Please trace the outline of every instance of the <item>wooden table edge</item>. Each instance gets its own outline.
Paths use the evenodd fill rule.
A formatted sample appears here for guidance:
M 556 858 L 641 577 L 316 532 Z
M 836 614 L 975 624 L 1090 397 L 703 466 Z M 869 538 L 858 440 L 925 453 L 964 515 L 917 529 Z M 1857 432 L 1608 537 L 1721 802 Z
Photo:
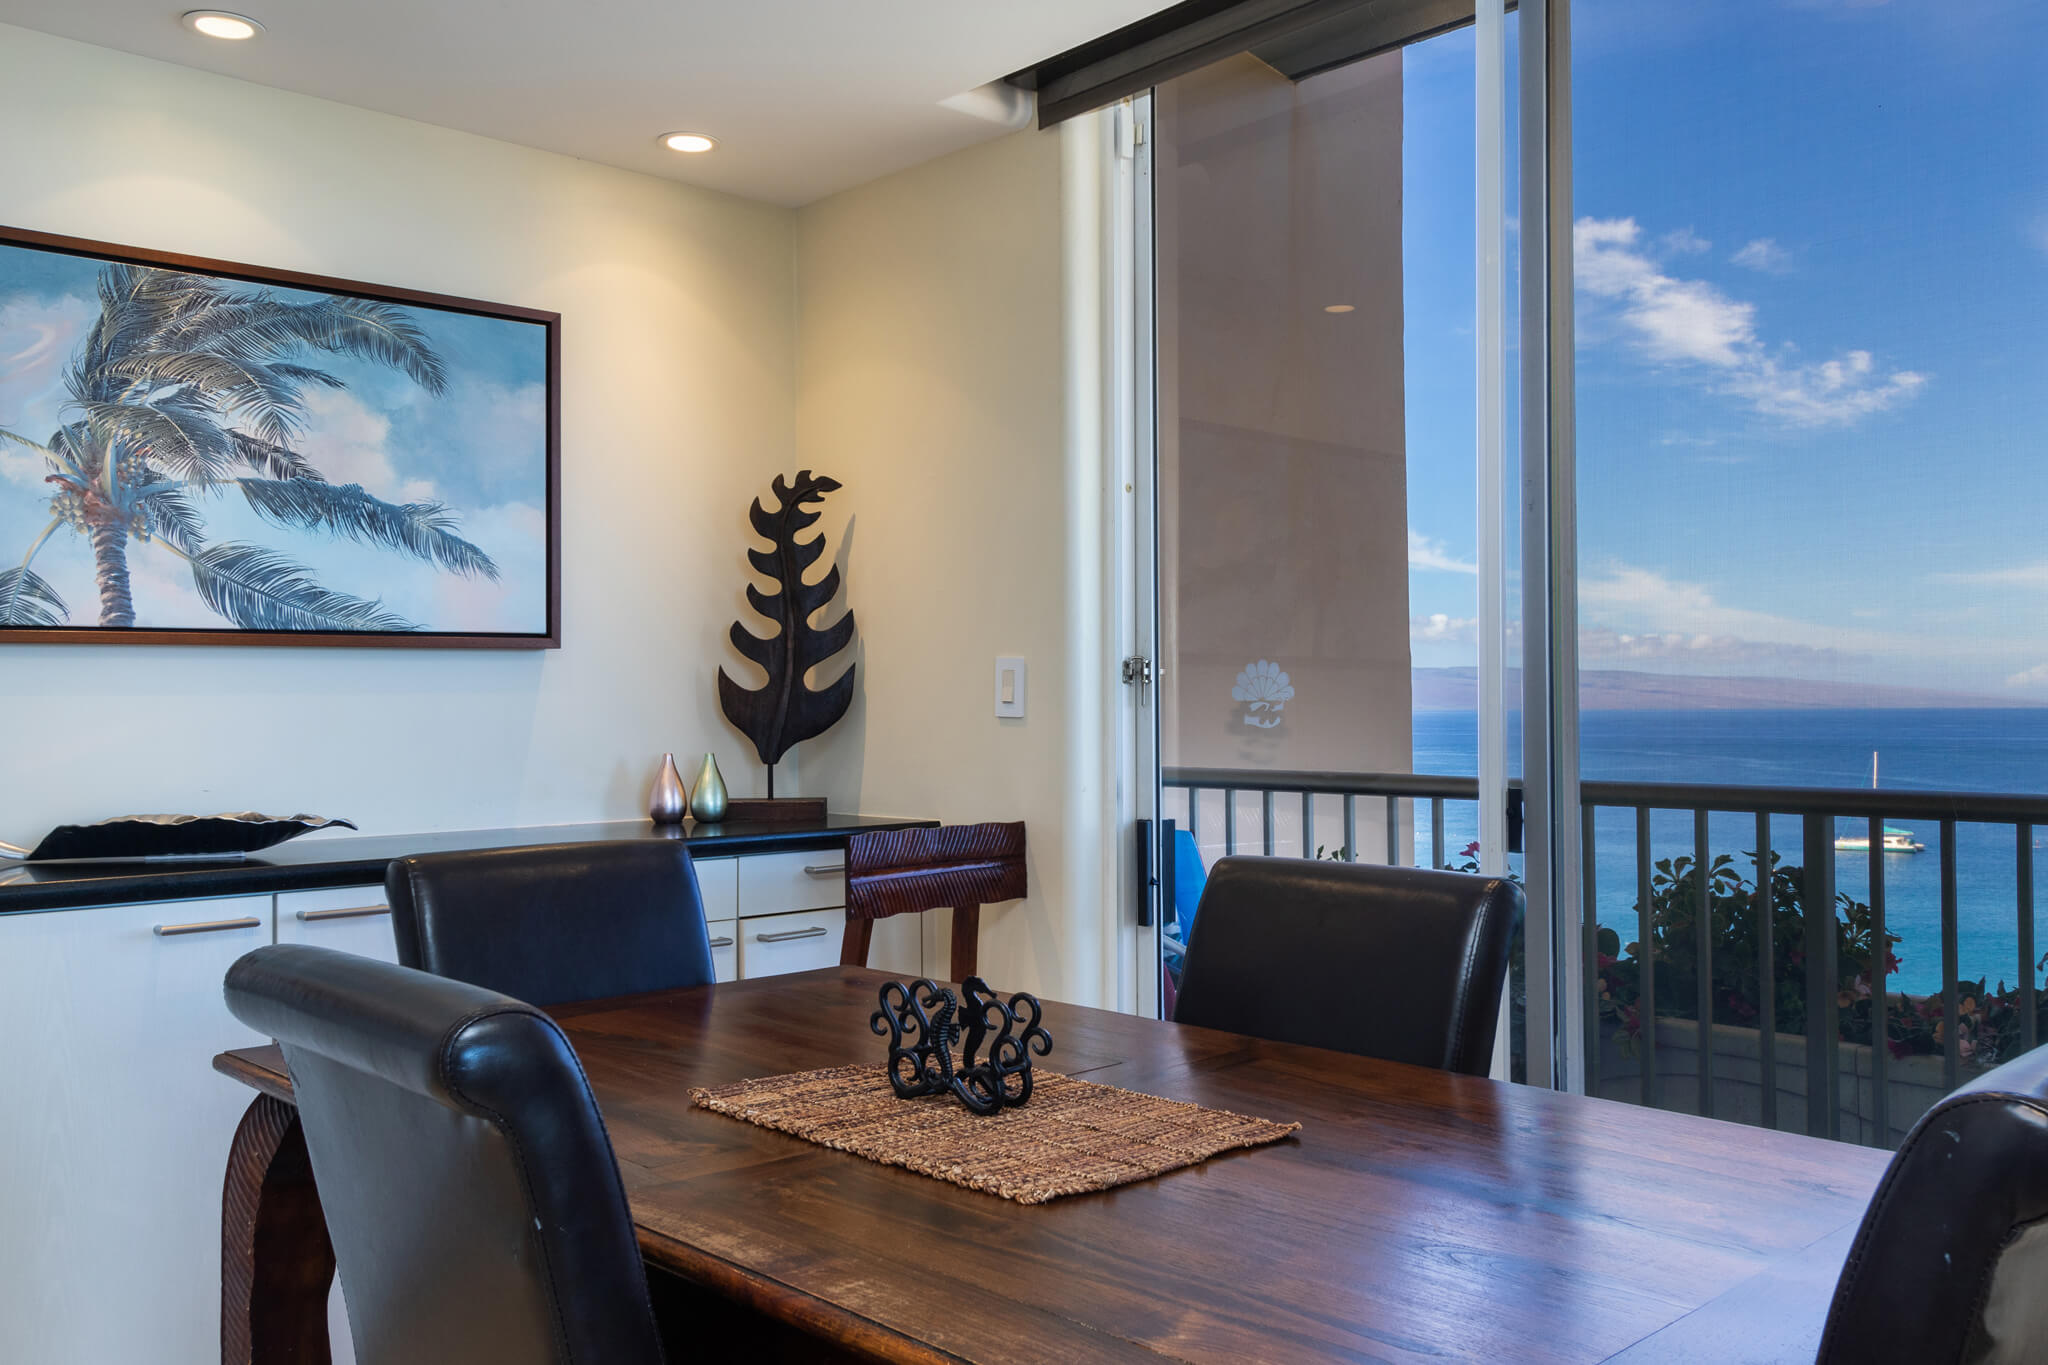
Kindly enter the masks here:
M 919 1365 L 964 1365 L 965 1358 L 933 1347 L 798 1288 L 635 1223 L 635 1234 L 644 1262 L 777 1321 L 783 1322 L 867 1359 L 888 1365 L 912 1361 Z

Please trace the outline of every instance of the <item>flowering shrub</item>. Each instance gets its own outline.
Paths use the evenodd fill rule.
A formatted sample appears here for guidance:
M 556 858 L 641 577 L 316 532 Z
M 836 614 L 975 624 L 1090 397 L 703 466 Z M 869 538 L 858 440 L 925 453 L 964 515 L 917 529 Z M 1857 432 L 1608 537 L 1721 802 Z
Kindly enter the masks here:
M 1743 876 L 1735 859 L 1723 854 L 1706 868 L 1706 909 L 1712 953 L 1711 999 L 1714 1022 L 1753 1028 L 1762 1025 L 1762 924 L 1757 887 Z M 1702 878 L 1693 859 L 1683 856 L 1656 862 L 1650 887 L 1651 960 L 1659 1018 L 1698 1019 L 1698 935 Z M 1772 1025 L 1780 1032 L 1802 1034 L 1807 1028 L 1806 934 L 1802 870 L 1773 854 L 1769 890 Z M 1836 1002 L 1841 1039 L 1869 1045 L 1879 1011 L 1872 987 L 1872 927 L 1869 906 L 1839 892 L 1835 899 Z M 2001 982 L 1994 992 L 1983 978 L 1958 985 L 1958 1055 L 1986 1067 L 2017 1054 L 2023 1046 L 2020 993 Z M 1633 1055 L 1641 1036 L 1642 944 L 1622 943 L 1613 929 L 1600 928 L 1596 944 L 1597 997 L 1603 1024 L 1611 1023 L 1624 1055 Z M 1886 992 L 1882 1004 L 1886 1045 L 1893 1057 L 1942 1053 L 1948 1026 L 1942 996 L 1918 997 Z M 1888 974 L 1899 970 L 1898 936 L 1887 932 L 1884 947 Z M 2036 1004 L 2041 1037 L 2048 1037 L 2048 992 Z

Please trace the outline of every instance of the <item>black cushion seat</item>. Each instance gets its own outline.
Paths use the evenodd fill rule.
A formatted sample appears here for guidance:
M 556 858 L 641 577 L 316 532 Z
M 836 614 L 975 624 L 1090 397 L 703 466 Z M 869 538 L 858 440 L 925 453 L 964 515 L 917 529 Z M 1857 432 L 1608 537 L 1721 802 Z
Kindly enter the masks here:
M 533 1006 L 473 985 L 325 948 L 287 944 L 259 948 L 228 971 L 225 999 L 237 1018 L 282 1044 L 346 1298 L 357 1357 L 364 1365 L 660 1365 L 662 1342 L 614 1153 L 581 1066 L 561 1028 Z
M 1199 903 L 1173 1018 L 1178 1022 L 1475 1075 L 1489 1070 L 1510 948 L 1523 912 L 1523 892 L 1509 879 L 1409 868 L 1265 857 L 1225 857 L 1214 865 Z
M 679 841 L 640 840 L 547 845 L 421 855 L 392 862 L 385 883 L 400 963 L 407 966 L 483 986 L 540 1006 L 710 984 L 715 976 L 702 902 L 688 847 Z

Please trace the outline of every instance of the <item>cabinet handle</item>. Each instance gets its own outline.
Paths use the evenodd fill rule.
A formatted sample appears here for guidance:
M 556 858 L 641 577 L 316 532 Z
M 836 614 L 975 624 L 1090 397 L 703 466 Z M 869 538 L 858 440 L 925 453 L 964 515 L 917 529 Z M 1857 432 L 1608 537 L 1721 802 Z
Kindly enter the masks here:
M 388 905 L 367 906 L 296 911 L 296 918 L 302 922 L 312 922 L 353 918 L 389 914 L 390 910 Z
M 259 917 L 249 916 L 223 920 L 177 924 L 161 924 L 153 926 L 153 932 L 158 936 L 165 937 L 230 930 L 261 927 L 262 921 Z
M 709 946 L 714 949 L 731 947 L 735 944 L 733 938 L 726 936 L 709 939 Z
M 804 866 L 803 871 L 806 875 L 815 877 L 836 876 L 843 874 L 844 870 L 844 864 L 835 864 L 831 865 L 822 865 Z
M 765 933 L 757 936 L 757 940 L 762 943 L 773 943 L 824 936 L 829 932 L 825 927 L 813 926 L 808 928 L 774 933 Z

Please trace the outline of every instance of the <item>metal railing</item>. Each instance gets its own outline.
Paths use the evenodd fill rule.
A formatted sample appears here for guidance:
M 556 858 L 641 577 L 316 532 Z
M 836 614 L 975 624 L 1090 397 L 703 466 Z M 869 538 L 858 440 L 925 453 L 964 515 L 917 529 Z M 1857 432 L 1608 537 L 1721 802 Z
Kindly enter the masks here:
M 1778 1125 L 1776 911 L 1772 819 L 1781 816 L 1800 820 L 1798 902 L 1802 908 L 1807 1132 L 1841 1137 L 1841 1022 L 1835 875 L 1837 820 L 1867 822 L 1869 880 L 1867 973 L 1871 1000 L 1868 1127 L 1873 1145 L 1892 1146 L 1889 1076 L 1892 996 L 1886 917 L 1884 835 L 1886 821 L 1938 822 L 1942 1041 L 1941 1084 L 1949 1090 L 1961 1080 L 1963 1040 L 1959 1020 L 1957 829 L 1961 825 L 2008 826 L 2013 832 L 2020 1047 L 2038 1045 L 2032 874 L 2034 826 L 2048 823 L 2048 795 L 1582 781 L 1581 786 L 1587 1074 L 1600 1054 L 1598 889 L 1600 873 L 1595 836 L 1601 812 L 1632 812 L 1634 822 L 1639 1103 L 1660 1105 L 1651 815 L 1665 810 L 1692 814 L 1691 862 L 1695 991 L 1697 1113 L 1715 1113 L 1714 878 L 1709 816 L 1753 814 L 1757 948 L 1757 1081 L 1763 1126 Z M 1341 838 L 1335 856 L 1358 861 L 1360 803 L 1381 803 L 1387 864 L 1418 863 L 1406 822 L 1429 810 L 1429 867 L 1446 868 L 1446 803 L 1478 801 L 1476 778 L 1420 774 L 1313 772 L 1173 767 L 1165 769 L 1164 786 L 1186 796 L 1179 811 L 1198 848 L 1215 833 L 1203 793 L 1221 793 L 1222 848 L 1229 854 L 1254 851 L 1239 829 L 1241 797 L 1257 797 L 1257 852 L 1277 853 L 1280 801 L 1299 802 L 1301 856 L 1316 857 L 1321 799 L 1341 802 Z

